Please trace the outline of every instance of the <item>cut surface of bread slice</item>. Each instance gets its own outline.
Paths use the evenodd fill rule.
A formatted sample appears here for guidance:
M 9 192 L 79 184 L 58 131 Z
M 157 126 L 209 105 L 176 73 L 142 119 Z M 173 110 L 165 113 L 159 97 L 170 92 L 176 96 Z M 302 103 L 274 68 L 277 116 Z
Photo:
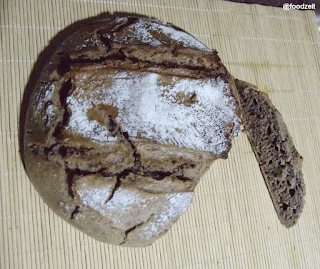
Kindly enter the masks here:
M 240 100 L 240 105 L 242 112 L 242 123 L 244 126 L 244 130 L 249 140 L 258 162 L 267 187 L 279 218 L 282 224 L 288 228 L 292 226 L 296 223 L 302 212 L 304 204 L 305 186 L 301 169 L 303 159 L 296 149 L 290 136 L 286 125 L 280 113 L 275 107 L 267 95 L 258 91 L 256 87 L 246 82 L 239 80 L 235 80 Z

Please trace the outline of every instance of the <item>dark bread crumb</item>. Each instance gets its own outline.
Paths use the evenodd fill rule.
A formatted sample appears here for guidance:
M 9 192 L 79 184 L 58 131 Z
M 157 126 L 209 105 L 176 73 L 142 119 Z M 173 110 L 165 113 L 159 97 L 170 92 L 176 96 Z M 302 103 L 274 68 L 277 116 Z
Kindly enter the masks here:
M 271 102 L 267 95 L 261 92 L 257 91 L 255 86 L 240 80 L 236 80 L 236 85 L 238 90 L 242 112 L 242 122 L 245 128 L 245 132 L 249 140 L 256 157 L 277 213 L 282 224 L 288 228 L 292 226 L 296 223 L 302 212 L 304 204 L 305 186 L 301 169 L 303 157 L 297 151 L 295 147 L 280 113 Z

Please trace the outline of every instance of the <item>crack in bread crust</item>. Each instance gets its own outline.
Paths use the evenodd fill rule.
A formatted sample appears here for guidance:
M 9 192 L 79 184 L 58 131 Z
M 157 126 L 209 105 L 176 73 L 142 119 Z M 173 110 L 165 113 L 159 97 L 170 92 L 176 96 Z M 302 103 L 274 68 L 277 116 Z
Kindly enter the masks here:
M 124 238 L 123 242 L 122 242 L 118 245 L 122 245 L 125 244 L 130 233 L 143 226 L 144 225 L 145 225 L 151 221 L 154 215 L 154 214 L 153 212 L 147 220 L 137 224 L 132 227 L 128 229 L 124 232 Z
M 49 148 L 36 144 L 29 146 L 35 156 L 36 155 L 41 156 L 48 160 L 53 160 L 57 162 L 61 167 L 65 169 L 68 175 L 81 175 L 100 174 L 106 177 L 118 176 L 120 180 L 125 178 L 131 173 L 140 176 L 147 176 L 151 177 L 156 180 L 162 180 L 167 177 L 174 176 L 179 180 L 183 182 L 189 181 L 193 181 L 193 179 L 183 176 L 183 172 L 181 171 L 181 167 L 188 166 L 194 167 L 187 163 L 181 165 L 176 168 L 174 172 L 166 171 L 166 172 L 154 170 L 146 169 L 142 166 L 139 160 L 139 154 L 135 154 L 135 163 L 133 167 L 122 170 L 116 173 L 114 172 L 107 172 L 108 168 L 101 166 L 97 167 L 100 169 L 87 170 L 76 168 L 75 169 L 69 168 L 70 164 L 63 159 L 67 156 L 65 152 L 70 151 L 78 156 L 83 155 L 82 157 L 88 154 L 92 149 L 83 147 L 79 148 L 62 146 L 60 143 L 56 143 Z

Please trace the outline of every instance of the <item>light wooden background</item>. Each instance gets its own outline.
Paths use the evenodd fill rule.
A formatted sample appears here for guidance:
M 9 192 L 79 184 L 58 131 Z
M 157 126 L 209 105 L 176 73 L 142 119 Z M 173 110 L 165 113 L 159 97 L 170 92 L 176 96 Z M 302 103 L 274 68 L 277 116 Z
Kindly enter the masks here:
M 122 0 L 118 1 L 98 0 L 1 0 L 0 8 L 0 161 L 0 268 L 60 268 L 116 268 L 159 268 L 163 269 L 218 268 L 320 268 L 319 242 L 320 238 L 319 152 L 320 138 L 320 85 L 319 54 L 320 40 L 314 13 L 310 11 L 285 11 L 281 8 L 277 8 L 209 0 Z M 298 150 L 304 158 L 303 172 L 307 188 L 306 205 L 302 216 L 297 225 L 289 230 L 280 225 L 254 156 L 243 133 L 235 140 L 228 159 L 216 161 L 197 187 L 193 204 L 165 236 L 148 248 L 126 248 L 100 243 L 76 230 L 51 212 L 30 183 L 22 165 L 19 149 L 19 118 L 22 99 L 34 65 L 40 53 L 57 33 L 74 22 L 97 15 L 103 12 L 132 12 L 150 16 L 173 23 L 191 33 L 211 48 L 217 49 L 224 64 L 235 77 L 249 81 L 268 94 L 282 114 Z

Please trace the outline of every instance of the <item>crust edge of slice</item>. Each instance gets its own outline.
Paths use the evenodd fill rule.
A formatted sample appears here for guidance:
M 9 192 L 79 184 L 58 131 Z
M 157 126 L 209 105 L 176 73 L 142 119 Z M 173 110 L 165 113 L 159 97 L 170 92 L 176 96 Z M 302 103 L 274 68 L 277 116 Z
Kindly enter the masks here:
M 281 114 L 272 103 L 267 94 L 258 91 L 257 87 L 247 82 L 236 79 L 235 81 L 239 96 L 239 101 L 241 109 L 241 118 L 244 129 L 256 158 L 277 214 L 280 221 L 285 227 L 289 228 L 296 224 L 302 212 L 304 204 L 304 198 L 306 191 L 301 168 L 303 159 L 296 149 Z

